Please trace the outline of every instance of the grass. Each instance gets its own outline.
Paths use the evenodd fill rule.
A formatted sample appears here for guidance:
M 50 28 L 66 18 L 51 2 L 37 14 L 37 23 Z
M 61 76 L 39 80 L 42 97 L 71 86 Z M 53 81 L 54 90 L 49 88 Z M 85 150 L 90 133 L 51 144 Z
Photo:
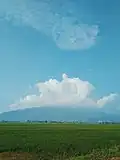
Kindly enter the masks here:
M 120 146 L 115 146 L 110 148 L 98 149 L 94 150 L 93 148 L 93 150 L 90 154 L 82 156 L 76 157 L 71 158 L 71 160 L 120 160 Z
M 104 150 L 106 154 L 108 150 L 111 154 L 110 149 L 114 146 L 118 146 L 115 148 L 119 148 L 120 142 L 120 125 L 99 125 L 77 124 L 41 124 L 35 123 L 37 124 L 21 123 L 1 123 L 0 126 L 0 152 L 20 152 L 37 153 L 41 159 L 52 159 L 56 156 L 56 159 L 63 159 L 63 157 L 67 159 L 69 159 L 73 156 L 72 160 L 75 157 L 82 158 L 79 156 L 83 155 L 82 157 L 83 159 L 84 155 L 89 156 L 93 153 L 93 147 L 94 149 L 94 154 L 92 155 L 97 155 L 102 152 L 102 154 Z M 119 154 L 119 150 L 115 149 L 115 154 Z

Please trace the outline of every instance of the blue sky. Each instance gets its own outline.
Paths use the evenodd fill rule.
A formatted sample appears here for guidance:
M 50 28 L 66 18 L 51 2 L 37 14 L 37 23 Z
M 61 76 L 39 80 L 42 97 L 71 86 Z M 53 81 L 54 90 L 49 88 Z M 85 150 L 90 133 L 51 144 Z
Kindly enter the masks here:
M 120 62 L 119 64 L 120 56 L 120 44 L 119 46 L 120 38 L 120 11 L 119 9 L 120 1 L 104 0 L 99 1 L 97 0 L 75 0 L 57 1 L 58 3 L 54 0 L 41 0 L 43 1 L 35 0 L 11 0 L 9 5 L 9 0 L 0 0 L 0 53 L 0 113 L 9 109 L 9 105 L 14 103 L 22 97 L 30 94 L 35 89 L 30 89 L 30 85 L 34 85 L 39 81 L 45 82 L 52 78 L 60 82 L 64 73 L 63 79 L 70 77 L 70 81 L 74 77 L 79 77 L 83 82 L 87 81 L 96 88 L 93 94 L 94 98 L 98 100 L 102 97 L 108 96 L 112 93 L 115 94 L 119 94 L 120 90 L 120 77 L 119 72 Z M 76 30 L 77 34 L 73 35 L 73 43 L 70 41 L 71 35 Z M 84 34 L 89 31 L 90 36 L 85 39 Z M 84 38 L 77 41 L 75 36 L 79 38 Z M 70 25 L 74 22 L 76 27 Z M 19 106 L 25 106 L 26 102 L 21 105 Z M 32 106 L 37 104 L 35 103 L 32 102 Z M 52 14 L 48 14 L 52 9 Z M 78 23 L 80 27 L 76 29 Z M 58 96 L 62 102 L 62 97 Z M 28 108 L 30 103 L 26 104 Z M 50 98 L 45 98 L 46 101 Z M 24 97 L 23 101 L 27 99 Z M 58 40 L 56 36 L 59 36 Z M 40 86 L 38 90 L 41 90 Z

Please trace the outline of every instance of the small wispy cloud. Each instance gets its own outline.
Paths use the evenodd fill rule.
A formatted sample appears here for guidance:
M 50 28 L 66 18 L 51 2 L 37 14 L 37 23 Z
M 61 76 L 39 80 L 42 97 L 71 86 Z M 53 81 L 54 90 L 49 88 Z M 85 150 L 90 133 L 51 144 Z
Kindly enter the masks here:
M 89 26 L 88 24 L 75 23 L 76 19 L 68 18 L 69 17 L 65 17 L 58 23 L 60 24 L 56 25 L 53 33 L 53 37 L 55 42 L 56 42 L 57 46 L 63 49 L 77 50 L 80 49 L 86 49 L 94 45 L 96 41 L 96 38 L 98 34 L 99 30 L 98 26 L 96 25 Z
M 82 23 L 80 18 L 76 12 L 76 8 L 74 7 L 77 2 L 78 1 L 74 1 L 66 0 L 67 1 L 59 0 L 39 0 L 41 1 L 35 0 L 0 0 L 0 17 L 5 19 L 8 21 L 10 21 L 15 24 L 21 24 L 29 26 L 51 37 L 59 48 L 63 49 L 72 50 L 86 49 L 94 45 L 99 32 L 99 26 L 94 24 L 92 25 Z
M 90 82 L 81 80 L 80 78 L 70 78 L 65 74 L 63 74 L 61 82 L 56 79 L 49 79 L 48 81 L 42 82 L 37 83 L 35 86 L 37 88 L 38 92 L 37 94 L 31 94 L 26 96 L 22 98 L 17 102 L 11 105 L 10 106 L 10 107 L 15 108 L 20 108 L 18 109 L 33 107 L 43 107 L 47 106 L 62 107 L 87 107 L 98 108 L 103 107 L 107 104 L 109 104 L 114 101 L 115 101 L 118 95 L 119 94 L 113 93 L 115 94 L 110 94 L 107 96 L 105 96 L 97 100 L 93 98 L 92 97 L 92 92 L 93 92 L 95 88 Z

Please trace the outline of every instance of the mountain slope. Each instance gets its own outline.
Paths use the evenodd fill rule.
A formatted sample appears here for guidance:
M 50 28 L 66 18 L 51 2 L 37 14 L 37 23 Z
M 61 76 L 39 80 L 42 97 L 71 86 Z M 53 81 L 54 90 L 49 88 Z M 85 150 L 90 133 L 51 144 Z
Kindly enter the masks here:
M 102 110 L 98 109 L 92 109 L 74 108 L 53 108 L 47 107 L 41 108 L 43 107 L 36 108 L 35 107 L 31 108 L 22 110 L 18 110 L 14 111 L 6 112 L 0 114 L 0 121 L 4 120 L 7 121 L 24 121 L 28 120 L 37 121 L 46 121 L 44 120 L 53 121 L 78 121 L 95 122 L 100 120 L 103 121 L 113 121 L 115 122 L 120 121 L 120 114 L 115 114 L 102 112 Z

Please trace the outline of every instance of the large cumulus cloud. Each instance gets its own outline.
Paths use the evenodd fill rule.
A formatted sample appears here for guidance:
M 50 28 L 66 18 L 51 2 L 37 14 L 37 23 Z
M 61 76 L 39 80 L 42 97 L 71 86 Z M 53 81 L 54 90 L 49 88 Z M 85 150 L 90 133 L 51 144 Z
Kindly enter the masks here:
M 116 100 L 118 94 L 114 93 L 110 93 L 110 94 L 99 99 L 95 99 L 92 95 L 92 93 L 95 89 L 95 88 L 90 82 L 81 80 L 80 78 L 70 78 L 65 74 L 62 75 L 62 79 L 63 80 L 59 81 L 56 79 L 49 79 L 48 81 L 42 82 L 37 83 L 35 86 L 37 89 L 37 93 L 28 95 L 22 98 L 20 98 L 20 100 L 10 106 L 13 108 L 40 107 L 50 106 L 59 107 L 100 107 L 104 107 L 105 105 L 110 103 Z

